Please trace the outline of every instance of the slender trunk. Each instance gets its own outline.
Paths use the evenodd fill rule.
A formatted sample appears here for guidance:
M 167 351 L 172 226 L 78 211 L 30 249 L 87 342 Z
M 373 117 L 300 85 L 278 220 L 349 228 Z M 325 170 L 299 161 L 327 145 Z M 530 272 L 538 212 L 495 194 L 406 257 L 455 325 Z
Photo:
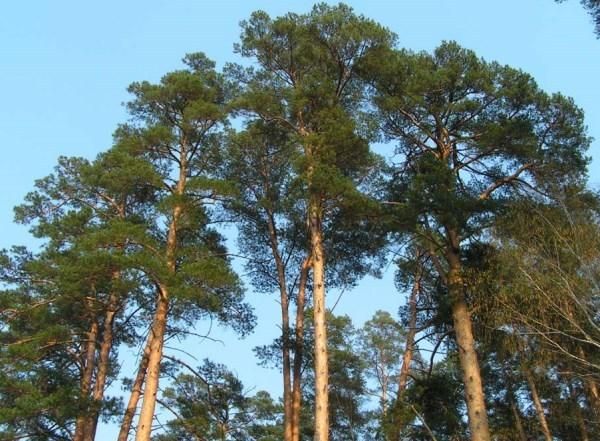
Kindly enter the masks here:
M 519 410 L 514 402 L 511 402 L 510 406 L 513 414 L 515 425 L 517 432 L 520 441 L 527 441 L 528 439 L 524 430 L 522 423 L 522 419 Z
M 582 414 L 581 409 L 577 403 L 573 405 L 577 406 L 576 411 L 576 415 L 577 421 L 580 431 L 581 437 L 581 441 L 590 441 L 584 418 Z
M 589 441 L 588 431 L 586 425 L 581 409 L 577 395 L 575 390 L 571 384 L 568 384 L 569 393 L 571 398 L 572 404 L 574 407 L 575 414 L 578 426 L 580 431 L 581 441 Z
M 152 337 L 142 404 L 136 435 L 136 441 L 150 441 L 152 426 L 156 404 L 160 375 L 160 369 L 163 353 L 164 339 L 166 331 L 169 305 L 169 288 L 163 283 L 159 283 L 159 294 L 153 323 L 151 331 Z M 166 262 L 167 268 L 171 275 L 176 275 L 176 255 L 178 235 L 179 220 L 184 211 L 182 203 L 176 203 L 173 208 L 172 217 L 168 230 L 166 245 Z M 182 142 L 179 163 L 179 178 L 174 193 L 175 197 L 180 197 L 184 194 L 187 176 L 187 152 Z
M 447 251 L 449 269 L 447 278 L 448 282 L 448 289 L 451 302 L 453 322 L 465 390 L 465 398 L 472 441 L 490 441 L 490 434 L 483 385 L 473 333 L 471 317 L 464 295 L 459 246 L 458 234 L 449 229 L 448 233 L 451 245 Z
M 83 360 L 83 365 L 82 376 L 80 384 L 80 397 L 83 407 L 79 410 L 80 414 L 77 418 L 76 422 L 76 426 L 73 437 L 73 441 L 83 441 L 85 434 L 86 424 L 90 409 L 88 404 L 92 384 L 95 365 L 95 360 L 96 344 L 98 336 L 98 324 L 97 320 L 93 319 L 90 329 L 87 334 L 87 339 L 85 352 L 85 356 Z
M 293 424 L 292 417 L 292 386 L 291 381 L 290 340 L 289 305 L 289 298 L 287 290 L 287 283 L 284 263 L 281 258 L 275 223 L 272 213 L 268 213 L 267 220 L 271 250 L 275 261 L 279 286 L 282 324 L 282 356 L 283 378 L 284 425 L 284 441 L 292 441 Z
M 410 371 L 410 366 L 414 353 L 414 343 L 416 334 L 417 314 L 417 300 L 420 290 L 420 278 L 415 280 L 409 300 L 409 315 L 408 332 L 406 338 L 405 350 L 402 359 L 402 363 L 400 373 L 398 379 L 398 398 L 400 399 L 406 389 Z
M 595 380 L 593 376 L 586 376 L 584 382 L 586 395 L 595 415 L 600 418 L 600 391 Z M 584 350 L 579 346 L 578 352 L 579 357 L 583 360 L 587 361 L 587 356 Z
M 600 392 L 597 385 L 596 381 L 592 378 L 588 377 L 585 381 L 588 399 L 596 416 L 600 418 Z
M 158 390 L 163 349 L 169 303 L 168 291 L 165 286 L 161 286 L 153 325 L 151 331 L 151 341 L 147 365 L 145 384 L 142 403 L 136 435 L 136 441 L 150 441 L 151 434 Z
M 313 279 L 314 324 L 315 358 L 315 428 L 314 441 L 328 441 L 329 436 L 328 371 L 328 358 L 325 291 L 325 267 L 322 237 L 322 223 L 320 202 L 317 195 L 311 195 L 309 214 Z
M 542 432 L 546 441 L 554 441 L 545 415 L 544 409 L 535 383 L 534 378 L 530 370 L 525 367 L 524 373 L 529 386 L 531 395 L 536 411 Z
M 118 295 L 114 289 L 110 295 L 104 319 L 101 345 L 97 364 L 96 379 L 92 393 L 93 405 L 93 411 L 89 416 L 86 425 L 84 441 L 94 441 L 102 402 L 110 363 L 110 354 L 113 344 L 113 331 L 114 321 L 118 308 Z M 114 271 L 112 279 L 114 282 L 120 278 L 120 272 Z
M 380 375 L 379 381 L 381 389 L 380 400 L 381 416 L 381 420 L 384 421 L 387 419 L 388 413 L 388 396 L 387 392 L 389 381 L 389 375 L 385 366 L 386 366 L 387 361 L 381 360 L 381 372 L 377 374 Z M 388 437 L 384 435 L 384 440 L 388 440 Z
M 146 375 L 146 374 L 152 341 L 152 334 L 150 333 L 148 337 L 135 379 L 133 383 L 131 393 L 121 426 L 117 441 L 127 441 L 135 414 L 139 400 L 142 394 L 142 388 Z
M 509 383 L 507 392 L 509 404 L 513 415 L 516 430 L 520 441 L 529 441 L 523 426 L 522 421 L 521 413 L 518 407 L 514 396 L 514 392 L 510 383 Z
M 417 328 L 417 301 L 421 288 L 422 268 L 420 258 L 420 253 L 417 252 L 417 267 L 414 276 L 415 277 L 408 304 L 409 306 L 409 315 L 408 332 L 406 338 L 405 350 L 402 359 L 402 363 L 398 379 L 396 407 L 398 410 L 403 401 L 403 396 L 407 386 L 410 371 L 410 367 L 414 353 L 414 344 Z M 399 418 L 399 412 L 397 412 L 393 439 L 400 440 L 400 435 L 402 431 L 404 422 Z
M 311 265 L 311 260 L 309 256 L 302 263 L 298 288 L 298 292 L 296 308 L 295 339 L 294 353 L 293 376 L 292 407 L 292 441 L 300 441 L 300 421 L 302 401 L 301 379 L 302 373 L 304 346 L 304 326 L 305 310 L 306 288 L 309 273 Z
M 293 424 L 292 417 L 292 395 L 291 372 L 290 352 L 289 325 L 289 316 L 288 305 L 286 301 L 285 307 L 282 302 L 282 325 L 283 329 L 282 333 L 283 345 L 282 353 L 283 361 L 283 385 L 284 389 L 283 393 L 284 405 L 284 441 L 292 441 Z

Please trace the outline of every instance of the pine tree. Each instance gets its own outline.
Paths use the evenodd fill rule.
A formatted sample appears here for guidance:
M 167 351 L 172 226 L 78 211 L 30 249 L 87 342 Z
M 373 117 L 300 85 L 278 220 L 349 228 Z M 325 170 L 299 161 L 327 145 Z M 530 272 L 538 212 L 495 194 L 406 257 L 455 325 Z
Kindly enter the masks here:
M 363 17 L 357 16 L 345 5 L 333 7 L 321 4 L 305 15 L 290 14 L 272 20 L 265 12 L 255 12 L 248 21 L 242 23 L 242 35 L 239 50 L 243 56 L 252 57 L 259 63 L 256 70 L 232 69 L 233 76 L 246 85 L 245 92 L 237 105 L 240 110 L 263 121 L 276 123 L 290 134 L 300 155 L 298 174 L 302 177 L 302 195 L 308 232 L 308 253 L 312 266 L 313 297 L 315 316 L 315 363 L 316 367 L 315 440 L 324 441 L 328 440 L 328 378 L 325 292 L 326 264 L 324 227 L 338 209 L 360 199 L 356 187 L 374 161 L 366 139 L 358 134 L 358 122 L 355 116 L 361 111 L 362 83 L 354 72 L 367 53 L 390 44 L 393 38 L 388 31 Z
M 484 61 L 454 43 L 444 43 L 431 54 L 402 51 L 390 52 L 383 64 L 378 57 L 364 73 L 373 79 L 374 97 L 386 136 L 397 143 L 397 168 L 391 181 L 390 202 L 398 208 L 399 223 L 428 242 L 428 246 L 441 262 L 439 269 L 447 290 L 446 301 L 450 309 L 461 363 L 472 440 L 490 440 L 485 400 L 463 271 L 463 256 L 471 244 L 485 240 L 488 228 L 511 197 L 529 197 L 536 192 L 545 193 L 552 184 L 580 182 L 585 173 L 586 161 L 584 154 L 589 142 L 584 130 L 582 113 L 571 100 L 560 95 L 550 96 L 540 91 L 531 77 L 517 70 Z
M 28 255 L 21 248 L 14 256 L 13 263 L 6 267 L 4 282 L 13 288 L 4 292 L 8 301 L 19 301 L 13 307 L 15 312 L 6 317 L 7 337 L 19 351 L 27 350 L 37 354 L 30 366 L 32 375 L 37 369 L 49 370 L 50 357 L 64 360 L 55 369 L 63 369 L 78 386 L 78 393 L 74 397 L 65 384 L 63 393 L 66 401 L 53 403 L 52 412 L 70 416 L 59 430 L 69 434 L 73 423 L 73 440 L 94 440 L 99 415 L 114 416 L 116 409 L 112 401 L 104 397 L 105 389 L 118 372 L 115 367 L 116 345 L 135 341 L 134 322 L 127 319 L 127 311 L 141 287 L 135 274 L 126 272 L 129 251 L 126 246 L 125 232 L 134 228 L 140 213 L 139 207 L 144 205 L 148 196 L 135 184 L 143 180 L 147 170 L 133 159 L 127 162 L 121 157 L 105 153 L 92 162 L 79 158 L 61 158 L 54 174 L 38 181 L 36 191 L 26 196 L 26 203 L 17 208 L 17 219 L 30 225 L 35 236 L 44 240 L 41 252 Z M 47 333 L 51 336 L 61 328 L 64 338 L 42 337 Z M 35 326 L 22 327 L 22 319 L 35 321 Z M 21 399 L 37 393 L 31 388 Z M 15 340 L 16 333 L 21 334 L 22 345 Z M 46 314 L 34 320 L 33 314 Z M 49 338 L 48 345 L 42 342 Z
M 135 98 L 127 105 L 136 123 L 120 127 L 116 135 L 118 148 L 129 154 L 142 156 L 153 169 L 160 182 L 155 204 L 158 216 L 147 228 L 141 240 L 146 256 L 140 265 L 151 278 L 157 290 L 156 305 L 149 340 L 143 399 L 136 436 L 137 440 L 149 440 L 157 397 L 164 341 L 171 322 L 184 318 L 188 324 L 207 315 L 213 315 L 245 334 L 253 326 L 253 316 L 247 305 L 242 302 L 242 293 L 237 276 L 232 271 L 221 236 L 210 226 L 211 216 L 206 203 L 214 199 L 221 190 L 218 182 L 211 174 L 213 157 L 221 139 L 219 131 L 225 121 L 227 92 L 223 79 L 214 69 L 214 63 L 201 54 L 192 54 L 183 59 L 188 68 L 165 75 L 157 85 L 145 82 L 131 84 L 129 90 Z

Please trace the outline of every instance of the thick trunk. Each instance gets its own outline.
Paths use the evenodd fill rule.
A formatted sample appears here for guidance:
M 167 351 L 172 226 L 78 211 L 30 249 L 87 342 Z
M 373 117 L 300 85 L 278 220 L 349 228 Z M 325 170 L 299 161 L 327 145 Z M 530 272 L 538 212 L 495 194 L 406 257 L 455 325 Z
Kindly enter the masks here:
M 475 348 L 475 342 L 473 334 L 471 316 L 464 295 L 459 253 L 458 236 L 455 232 L 449 231 L 451 245 L 447 251 L 447 256 L 449 267 L 447 279 L 452 311 L 453 322 L 465 390 L 465 398 L 471 435 L 471 441 L 490 441 L 490 436 L 483 385 L 478 358 Z
M 132 389 L 118 437 L 118 441 L 127 441 L 138 404 L 140 398 L 142 394 L 142 387 L 145 379 L 152 342 L 152 334 L 149 334 L 135 379 L 132 385 Z
M 83 364 L 82 376 L 80 384 L 80 398 L 83 405 L 80 410 L 80 414 L 77 418 L 76 425 L 73 437 L 73 441 L 83 441 L 86 430 L 86 424 L 89 414 L 89 408 L 88 404 L 90 397 L 90 393 L 93 381 L 93 375 L 95 367 L 95 362 L 96 344 L 98 336 L 98 322 L 94 319 L 86 337 L 87 339 L 84 359 Z
M 289 303 L 289 298 L 287 290 L 287 283 L 285 267 L 279 251 L 279 245 L 275 223 L 273 216 L 270 212 L 267 216 L 267 221 L 271 250 L 275 261 L 280 295 L 280 299 L 282 323 L 282 357 L 283 379 L 284 422 L 284 441 L 292 441 L 293 426 L 292 415 L 292 394 L 291 373 L 290 350 Z
M 110 355 L 113 344 L 113 333 L 114 319 L 116 315 L 118 307 L 118 295 L 114 290 L 110 296 L 104 319 L 102 337 L 98 358 L 95 385 L 92 393 L 93 405 L 93 412 L 89 415 L 85 431 L 84 441 L 94 441 L 102 402 L 110 363 Z M 119 271 L 113 274 L 113 280 L 118 280 L 120 277 Z
M 301 388 L 304 347 L 304 327 L 306 288 L 309 273 L 311 265 L 311 260 L 309 256 L 302 264 L 298 288 L 295 330 L 293 375 L 292 406 L 292 441 L 300 441 L 300 423 L 302 400 L 302 392 Z
M 315 354 L 315 428 L 314 441 L 328 441 L 329 435 L 328 374 L 328 360 L 326 314 L 325 291 L 325 267 L 322 237 L 322 225 L 320 201 L 317 196 L 313 195 L 310 200 L 309 215 L 313 277 L 314 326 Z
M 162 358 L 165 332 L 166 332 L 167 317 L 169 304 L 168 291 L 165 286 L 161 286 L 155 314 L 154 321 L 151 331 L 151 341 L 148 358 L 145 384 L 142 403 L 136 435 L 136 441 L 150 441 L 152 426 L 156 404 L 160 374 L 160 369 Z
M 536 411 L 542 432 L 546 441 L 553 441 L 553 439 L 545 414 L 544 410 L 535 382 L 533 375 L 529 369 L 525 368 L 524 373 L 529 386 L 531 395 Z
M 455 301 L 452 307 L 452 312 L 457 344 L 459 348 L 459 356 L 465 389 L 467 407 L 472 441 L 489 441 L 490 437 L 487 414 L 485 403 L 484 392 L 472 329 L 471 319 L 466 302 L 462 301 Z

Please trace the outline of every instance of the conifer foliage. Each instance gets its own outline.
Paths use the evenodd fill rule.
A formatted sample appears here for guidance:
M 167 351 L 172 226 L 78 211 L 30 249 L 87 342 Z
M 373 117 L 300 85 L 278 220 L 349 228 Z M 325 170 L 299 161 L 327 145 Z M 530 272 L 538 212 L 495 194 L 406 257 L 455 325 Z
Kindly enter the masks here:
M 222 72 L 201 52 L 185 56 L 182 69 L 165 74 L 157 83 L 142 81 L 130 85 L 129 121 L 116 129 L 112 146 L 93 160 L 61 157 L 53 173 L 35 183 L 35 188 L 15 211 L 17 221 L 27 225 L 40 244 L 36 251 L 17 246 L 0 254 L 0 440 L 99 440 L 101 423 L 120 424 L 118 440 L 281 441 L 374 440 L 591 440 L 600 438 L 600 366 L 599 199 L 586 185 L 588 138 L 582 112 L 568 96 L 544 93 L 527 73 L 483 59 L 455 42 L 444 42 L 431 53 L 398 48 L 394 33 L 343 5 L 317 4 L 310 12 L 272 17 L 260 10 L 241 23 L 241 39 L 235 50 L 247 64 L 227 64 Z M 244 300 L 243 280 L 258 293 L 277 293 L 281 317 L 260 317 L 282 330 L 275 340 L 254 349 L 260 363 L 281 370 L 282 398 L 246 388 L 232 367 L 213 362 L 200 345 L 189 344 L 183 358 L 169 350 L 169 340 L 197 342 L 197 324 L 214 320 L 244 337 L 257 322 L 251 305 Z M 396 287 L 408 298 L 398 311 L 379 311 L 363 325 L 346 315 L 335 315 L 326 293 L 333 288 L 351 290 L 364 275 L 380 273 L 391 259 L 397 268 Z M 124 382 L 127 397 L 117 392 L 125 349 L 140 349 L 135 378 Z M 243 256 L 245 276 L 235 272 L 231 254 Z M 224 231 L 236 231 L 235 253 L 227 249 Z M 593 13 L 596 2 L 582 2 Z

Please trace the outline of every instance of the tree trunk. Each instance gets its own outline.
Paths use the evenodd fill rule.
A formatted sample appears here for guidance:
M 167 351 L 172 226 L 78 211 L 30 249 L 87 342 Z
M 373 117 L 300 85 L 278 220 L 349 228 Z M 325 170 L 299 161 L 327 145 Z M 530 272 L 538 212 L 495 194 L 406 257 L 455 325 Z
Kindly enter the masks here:
M 406 338 L 405 350 L 402 359 L 402 363 L 400 373 L 398 379 L 398 398 L 400 399 L 406 389 L 410 371 L 410 364 L 411 364 L 414 352 L 414 343 L 416 334 L 417 316 L 417 300 L 420 290 L 420 275 L 419 278 L 415 280 L 409 300 L 409 317 L 408 332 Z
M 282 358 L 283 380 L 284 423 L 284 441 L 292 441 L 293 426 L 292 415 L 292 388 L 291 381 L 290 340 L 289 305 L 289 296 L 287 290 L 287 283 L 285 267 L 280 255 L 278 238 L 274 219 L 272 213 L 267 213 L 267 223 L 272 254 L 274 258 L 276 266 L 280 297 L 282 324 Z
M 292 441 L 293 424 L 292 417 L 292 394 L 291 373 L 290 350 L 289 325 L 289 311 L 287 293 L 285 294 L 286 302 L 283 301 L 284 294 L 282 293 L 281 297 L 282 297 L 281 307 L 282 313 L 282 334 L 283 382 L 284 418 L 284 441 Z
M 166 330 L 167 318 L 169 303 L 168 291 L 165 286 L 161 286 L 155 314 L 154 321 L 151 331 L 151 341 L 147 365 L 145 384 L 142 403 L 136 435 L 136 441 L 150 441 L 152 426 L 156 403 L 160 374 L 160 368 L 162 359 L 164 340 Z
M 300 423 L 302 400 L 301 379 L 302 373 L 304 346 L 304 326 L 305 310 L 306 288 L 309 273 L 311 266 L 311 260 L 308 256 L 302 263 L 298 288 L 295 330 L 293 377 L 292 406 L 292 441 L 300 441 Z
M 447 278 L 448 282 L 448 289 L 451 302 L 453 322 L 465 390 L 465 398 L 472 441 L 490 441 L 490 437 L 483 385 L 473 334 L 471 316 L 464 296 L 463 281 L 461 271 L 460 252 L 458 236 L 454 231 L 448 230 L 450 245 L 447 251 L 449 270 Z
M 409 315 L 408 332 L 406 337 L 405 350 L 402 359 L 402 363 L 398 379 L 398 384 L 396 404 L 398 410 L 403 400 L 403 396 L 407 386 L 410 371 L 410 367 L 414 352 L 414 344 L 417 328 L 417 302 L 421 287 L 422 267 L 421 260 L 421 255 L 417 251 L 417 267 L 414 276 L 415 278 L 408 303 L 409 307 Z M 395 422 L 394 434 L 393 439 L 399 441 L 403 427 L 403 423 L 397 414 L 394 416 Z
M 524 367 L 524 373 L 530 389 L 531 395 L 536 411 L 542 432 L 546 441 L 554 441 L 545 415 L 544 409 L 535 384 L 534 378 L 530 370 Z
M 146 375 L 146 374 L 152 341 L 152 334 L 150 333 L 148 337 L 140 363 L 136 377 L 133 383 L 131 393 L 121 426 L 117 441 L 127 441 L 135 414 L 139 400 L 142 394 L 142 388 Z
M 589 441 L 589 437 L 584 417 L 583 416 L 577 395 L 575 390 L 571 384 L 568 384 L 569 393 L 572 401 L 572 406 L 574 406 L 577 423 L 580 430 L 581 441 Z
M 159 283 L 157 306 L 151 331 L 152 339 L 148 361 L 142 405 L 136 435 L 136 441 L 150 441 L 153 420 L 156 404 L 160 375 L 160 368 L 163 352 L 164 339 L 166 331 L 169 305 L 169 291 L 165 283 Z M 179 220 L 184 211 L 181 203 L 176 203 L 173 208 L 172 217 L 168 230 L 166 245 L 166 266 L 171 275 L 176 275 L 176 260 Z M 173 194 L 180 198 L 185 191 L 187 176 L 187 152 L 182 142 L 179 164 L 179 178 Z
M 521 417 L 519 410 L 514 402 L 513 401 L 510 405 L 513 414 L 515 425 L 517 432 L 520 441 L 528 441 L 528 439 L 524 430 Z
M 593 376 L 585 376 L 584 382 L 586 395 L 594 413 L 596 417 L 600 417 L 600 392 L 596 382 Z M 582 360 L 587 361 L 587 356 L 584 350 L 580 346 L 578 349 L 578 355 Z
M 325 293 L 325 267 L 322 237 L 322 223 L 320 201 L 317 195 L 312 194 L 309 204 L 309 217 L 313 276 L 314 327 L 315 353 L 315 428 L 314 441 L 328 441 L 329 429 L 328 380 L 328 361 L 327 338 Z
M 513 390 L 510 381 L 507 387 L 508 400 L 513 416 L 516 430 L 520 441 L 529 441 L 525 431 L 523 426 L 522 421 L 521 413 L 516 403 Z
M 587 392 L 588 400 L 591 405 L 596 416 L 600 418 L 600 392 L 597 385 L 596 381 L 592 378 L 586 378 L 585 383 Z
M 79 411 L 80 415 L 76 418 L 76 426 L 73 437 L 73 441 L 83 441 L 85 435 L 86 423 L 88 419 L 90 409 L 88 405 L 93 380 L 93 376 L 95 365 L 95 360 L 96 344 L 98 336 L 98 324 L 97 320 L 93 319 L 90 329 L 87 334 L 87 339 L 84 359 L 83 364 L 82 376 L 80 384 L 80 396 L 83 406 Z
M 110 364 L 110 354 L 113 344 L 113 331 L 114 321 L 118 308 L 118 303 L 119 299 L 117 293 L 113 290 L 110 295 L 104 319 L 102 337 L 97 365 L 96 379 L 92 393 L 93 405 L 93 411 L 89 416 L 86 425 L 84 441 L 94 441 L 105 388 L 108 371 Z M 114 282 L 120 278 L 120 274 L 117 270 L 112 277 Z

